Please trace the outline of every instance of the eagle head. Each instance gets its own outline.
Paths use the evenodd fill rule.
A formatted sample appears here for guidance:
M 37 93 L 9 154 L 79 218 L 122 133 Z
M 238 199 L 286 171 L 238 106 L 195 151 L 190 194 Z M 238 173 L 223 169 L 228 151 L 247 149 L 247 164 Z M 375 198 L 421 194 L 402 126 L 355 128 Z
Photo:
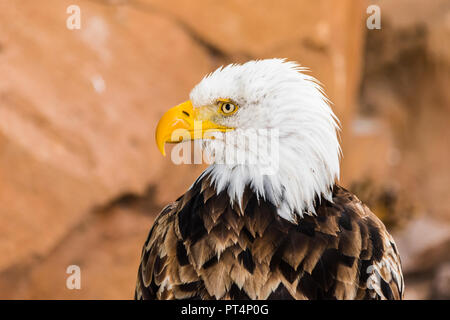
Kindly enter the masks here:
M 210 165 L 202 175 L 209 175 L 217 193 L 226 191 L 232 201 L 240 202 L 246 187 L 250 187 L 258 196 L 272 202 L 276 207 L 280 216 L 290 221 L 294 221 L 305 214 L 315 214 L 314 207 L 316 199 L 323 197 L 331 202 L 331 189 L 339 175 L 340 146 L 338 136 L 339 124 L 319 83 L 312 77 L 303 73 L 307 70 L 296 63 L 280 59 L 266 59 L 221 67 L 203 78 L 191 91 L 189 100 L 167 111 L 160 120 L 156 132 L 156 142 L 160 151 L 165 154 L 164 147 L 165 143 L 177 143 L 183 141 L 201 141 L 202 149 L 210 161 Z

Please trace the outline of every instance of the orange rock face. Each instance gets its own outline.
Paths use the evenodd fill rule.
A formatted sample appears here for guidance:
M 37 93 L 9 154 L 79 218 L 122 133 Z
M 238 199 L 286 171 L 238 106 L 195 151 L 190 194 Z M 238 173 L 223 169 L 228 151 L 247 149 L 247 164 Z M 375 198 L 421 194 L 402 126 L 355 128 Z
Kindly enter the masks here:
M 168 163 L 158 155 L 154 142 L 154 128 L 164 109 L 184 99 L 197 80 L 212 67 L 207 54 L 191 40 L 188 35 L 166 18 L 150 13 L 127 7 L 106 6 L 87 1 L 81 5 L 82 25 L 81 30 L 67 30 L 66 25 L 68 1 L 50 1 L 44 5 L 23 1 L 4 4 L 0 14 L 3 27 L 0 36 L 2 47 L 0 69 L 3 76 L 0 82 L 0 94 L 1 198 L 0 232 L 8 241 L 0 241 L 0 251 L 4 257 L 0 262 L 0 269 L 8 268 L 32 255 L 43 255 L 71 229 L 83 220 L 92 208 L 124 192 L 138 192 L 162 178 L 164 171 L 174 178 L 187 174 L 188 170 L 174 168 L 167 170 Z M 170 185 L 176 194 L 182 192 L 189 182 L 188 177 Z

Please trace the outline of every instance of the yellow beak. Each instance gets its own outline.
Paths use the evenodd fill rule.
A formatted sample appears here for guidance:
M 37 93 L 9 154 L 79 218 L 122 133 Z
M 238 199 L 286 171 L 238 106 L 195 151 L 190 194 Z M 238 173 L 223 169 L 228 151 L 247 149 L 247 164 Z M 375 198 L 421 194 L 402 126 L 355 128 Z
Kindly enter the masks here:
M 210 139 L 214 137 L 205 133 L 214 132 L 225 132 L 233 129 L 231 128 L 219 125 L 207 119 L 200 119 L 200 108 L 194 109 L 192 104 L 189 100 L 181 104 L 168 110 L 159 121 L 156 131 L 156 144 L 161 153 L 165 156 L 165 143 L 177 143 L 188 140 L 205 139 Z M 208 113 L 204 113 L 201 118 L 206 118 Z

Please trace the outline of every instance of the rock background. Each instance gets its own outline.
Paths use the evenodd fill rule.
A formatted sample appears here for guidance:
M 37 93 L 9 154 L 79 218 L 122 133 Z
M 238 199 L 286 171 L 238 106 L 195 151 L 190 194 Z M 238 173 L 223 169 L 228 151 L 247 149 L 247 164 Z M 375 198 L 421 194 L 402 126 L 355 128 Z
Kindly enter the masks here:
M 186 99 L 191 88 L 207 73 L 224 64 L 257 58 L 284 57 L 301 62 L 322 82 L 343 125 L 342 137 L 344 153 L 341 183 L 355 191 L 392 229 L 400 247 L 407 278 L 407 298 L 449 298 L 450 200 L 448 196 L 450 151 L 446 137 L 450 135 L 450 44 L 450 5 L 445 0 L 425 4 L 420 0 L 374 1 L 381 6 L 382 30 L 369 30 L 365 27 L 366 9 L 371 1 L 249 0 L 245 1 L 79 0 L 16 1 L 0 0 L 0 186 L 0 298 L 49 299 L 132 299 L 141 247 L 155 216 L 161 207 L 181 194 L 202 170 L 200 166 L 177 166 L 159 155 L 153 139 L 156 122 L 166 109 Z M 81 266 L 82 290 L 67 290 L 66 285 L 66 268 L 73 264 Z M 73 3 L 81 7 L 81 30 L 66 29 L 67 7 Z

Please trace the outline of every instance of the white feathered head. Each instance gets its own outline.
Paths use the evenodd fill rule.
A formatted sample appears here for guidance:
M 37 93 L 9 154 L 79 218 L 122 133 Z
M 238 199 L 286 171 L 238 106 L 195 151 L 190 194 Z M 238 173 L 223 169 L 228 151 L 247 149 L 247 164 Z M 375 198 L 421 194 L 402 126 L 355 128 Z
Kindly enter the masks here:
M 250 186 L 257 195 L 270 201 L 277 207 L 280 216 L 291 221 L 304 214 L 314 214 L 314 201 L 317 196 L 331 200 L 331 188 L 339 176 L 340 147 L 337 133 L 339 129 L 338 122 L 318 82 L 313 77 L 303 74 L 306 70 L 295 63 L 279 59 L 251 61 L 241 65 L 235 64 L 222 67 L 207 76 L 191 91 L 190 100 L 168 111 L 163 117 L 158 125 L 156 136 L 158 147 L 164 154 L 164 143 L 191 140 L 202 140 L 204 152 L 214 161 L 204 174 L 210 174 L 218 192 L 227 191 L 233 201 L 240 201 L 246 185 Z M 185 130 L 182 134 L 173 135 L 178 130 Z

